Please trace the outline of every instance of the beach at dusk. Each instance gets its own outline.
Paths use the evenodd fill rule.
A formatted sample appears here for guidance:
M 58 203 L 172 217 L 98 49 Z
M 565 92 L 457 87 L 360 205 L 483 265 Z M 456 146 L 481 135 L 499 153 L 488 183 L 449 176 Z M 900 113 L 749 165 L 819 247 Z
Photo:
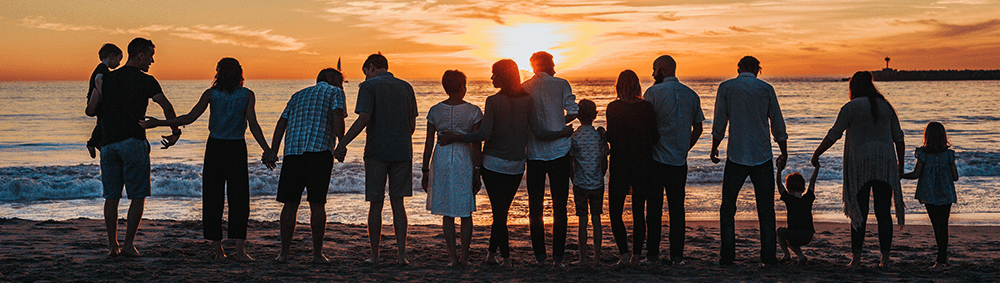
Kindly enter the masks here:
M 85 2 L 0 0 L 0 157 L 0 281 L 19 282 L 301 282 L 358 281 L 621 282 L 1000 282 L 1000 194 L 1000 80 L 934 79 L 934 74 L 995 75 L 1000 66 L 1000 10 L 992 0 L 814 2 L 797 0 L 765 1 L 256 1 Z M 577 265 L 580 244 L 573 178 L 569 186 L 565 268 L 555 261 L 553 231 L 558 224 L 551 180 L 543 184 L 544 242 L 550 257 L 537 265 L 529 224 L 529 180 L 522 177 L 508 211 L 512 267 L 485 263 L 491 242 L 495 196 L 485 188 L 472 194 L 470 266 L 450 267 L 441 213 L 430 213 L 434 196 L 420 186 L 430 170 L 423 154 L 429 133 L 445 134 L 431 108 L 451 100 L 445 70 L 461 70 L 463 101 L 485 113 L 489 98 L 505 93 L 495 61 L 512 59 L 519 84 L 546 74 L 531 57 L 539 50 L 551 55 L 553 77 L 563 79 L 574 101 L 555 116 L 568 127 L 613 127 L 612 103 L 623 101 L 620 73 L 632 69 L 641 95 L 655 88 L 666 77 L 690 88 L 705 117 L 685 157 L 683 263 L 668 259 L 670 222 L 667 198 L 662 202 L 661 260 L 619 266 L 619 252 L 611 227 L 612 196 L 602 193 L 603 255 L 596 267 Z M 212 243 L 205 234 L 205 176 L 212 167 L 206 160 L 221 126 L 209 116 L 235 111 L 210 108 L 186 126 L 148 128 L 137 146 L 148 150 L 149 196 L 136 203 L 126 190 L 117 208 L 119 240 L 125 239 L 130 204 L 145 203 L 134 245 L 142 257 L 109 256 L 105 182 L 110 162 L 102 165 L 104 148 L 91 158 L 88 138 L 118 134 L 93 132 L 118 110 L 95 99 L 88 109 L 89 96 L 113 88 L 88 85 L 88 75 L 108 63 L 98 52 L 106 42 L 118 45 L 122 66 L 111 66 L 108 74 L 130 70 L 157 83 L 146 104 L 110 104 L 162 120 L 169 118 L 161 101 L 167 98 L 177 117 L 208 105 L 226 57 L 238 60 L 238 89 L 251 90 L 254 116 L 267 143 L 288 129 L 272 169 L 252 130 L 242 115 L 227 140 L 245 141 L 247 162 L 247 252 L 255 262 L 237 262 L 232 235 L 232 197 L 220 210 L 227 259 L 213 259 Z M 879 226 L 874 213 L 868 216 L 860 267 L 852 267 L 852 220 L 845 204 L 850 148 L 851 131 L 818 157 L 813 152 L 830 142 L 831 130 L 854 97 L 855 82 L 846 81 L 859 71 L 873 71 L 876 94 L 889 104 L 902 138 L 893 137 L 902 173 L 924 169 L 927 124 L 939 121 L 945 129 L 955 175 L 955 200 L 948 203 L 948 266 L 932 268 L 938 249 L 927 202 L 915 178 L 900 180 L 901 202 L 891 208 L 891 223 L 905 215 L 905 228 L 892 224 L 891 265 L 879 268 Z M 757 153 L 788 174 L 799 172 L 807 178 L 820 163 L 810 215 L 815 227 L 811 243 L 802 247 L 809 264 L 763 262 L 758 200 L 753 181 L 746 179 L 735 201 L 735 265 L 726 261 L 721 214 L 729 158 L 746 149 L 729 143 L 740 129 L 734 115 L 723 118 L 724 140 L 715 140 L 722 162 L 713 161 L 713 129 L 719 122 L 724 83 L 745 76 L 771 87 L 788 141 L 778 140 L 779 132 L 762 132 L 769 148 Z M 298 91 L 321 87 L 332 93 L 332 111 L 344 111 L 343 125 L 326 115 L 318 131 L 333 141 L 326 150 L 339 159 L 335 144 L 347 151 L 342 161 L 333 160 L 325 197 L 326 230 L 322 245 L 330 264 L 311 264 L 310 201 L 302 194 L 291 244 L 291 260 L 280 262 L 282 214 L 282 172 L 299 164 L 285 157 L 304 154 L 290 136 L 299 129 L 287 122 Z M 413 146 L 402 158 L 402 180 L 412 181 L 412 195 L 402 199 L 407 214 L 409 265 L 397 265 L 391 193 L 381 211 L 381 266 L 369 265 L 369 152 L 401 149 L 373 136 L 371 105 L 364 106 L 373 79 L 387 74 L 411 86 L 413 95 L 412 134 L 392 137 Z M 773 201 L 777 227 L 787 227 L 793 216 L 775 189 Z M 623 215 L 628 243 L 633 243 L 633 197 L 625 198 Z M 584 99 L 596 104 L 594 121 L 583 123 L 573 108 Z M 653 61 L 669 54 L 677 71 L 665 75 Z M 129 52 L 135 38 L 147 38 L 156 47 L 148 46 Z M 532 145 L 527 145 L 526 175 L 533 171 Z M 746 70 L 744 55 L 759 60 L 755 70 Z M 478 170 L 495 169 L 481 160 L 470 163 Z M 173 133 L 180 137 L 169 148 L 160 149 L 169 139 Z M 368 125 L 354 138 L 348 127 Z M 387 67 L 371 63 L 374 56 L 388 60 Z M 774 117 L 766 117 L 764 129 L 775 127 Z M 615 179 L 602 172 L 602 187 Z

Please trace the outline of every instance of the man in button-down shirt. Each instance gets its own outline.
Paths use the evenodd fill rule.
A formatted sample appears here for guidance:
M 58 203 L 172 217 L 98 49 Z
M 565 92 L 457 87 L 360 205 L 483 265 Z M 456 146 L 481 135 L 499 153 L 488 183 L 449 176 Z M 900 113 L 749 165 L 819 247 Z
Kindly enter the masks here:
M 710 157 L 714 163 L 720 162 L 718 148 L 725 134 L 727 124 L 731 124 L 729 142 L 727 148 L 727 159 L 723 178 L 722 201 L 720 212 L 720 232 L 721 240 L 720 265 L 732 265 L 735 258 L 735 226 L 734 219 L 738 194 L 748 175 L 754 185 L 760 232 L 761 250 L 760 254 L 761 262 L 765 264 L 776 263 L 776 246 L 774 200 L 775 182 L 774 165 L 780 171 L 784 169 L 787 158 L 787 134 L 776 95 L 772 86 L 756 77 L 760 70 L 760 62 L 752 56 L 746 56 L 738 62 L 739 77 L 723 82 L 718 88 L 712 134 L 713 142 Z M 772 163 L 772 149 L 769 138 L 772 134 L 782 154 Z
M 654 167 L 656 178 L 656 186 L 665 190 L 669 212 L 670 224 L 670 260 L 679 264 L 683 259 L 683 251 L 685 232 L 685 214 L 684 205 L 687 165 L 686 159 L 689 150 L 695 145 L 703 131 L 702 123 L 705 119 L 701 106 L 699 96 L 675 77 L 676 63 L 670 55 L 662 55 L 653 62 L 655 84 L 646 90 L 643 98 L 652 103 L 657 117 L 657 126 L 660 137 L 658 143 L 654 145 Z M 663 196 L 658 199 L 650 199 L 648 206 L 659 204 L 659 208 L 648 210 L 661 213 L 654 215 L 647 215 L 649 233 L 646 258 L 653 262 L 658 261 L 661 230 Z
M 311 216 L 310 222 L 313 242 L 313 263 L 330 263 L 322 251 L 326 220 L 325 205 L 333 159 L 332 150 L 337 140 L 344 136 L 345 96 L 342 87 L 343 78 L 341 73 L 333 68 L 320 71 L 315 85 L 301 90 L 292 95 L 275 127 L 271 150 L 264 160 L 272 168 L 277 160 L 277 153 L 284 137 L 286 145 L 284 152 L 284 162 L 280 172 L 277 199 L 283 205 L 280 216 L 280 227 L 281 249 L 276 261 L 287 262 L 296 221 L 297 211 L 304 188 L 307 193 Z
M 531 137 L 527 146 L 527 187 L 529 195 L 529 209 L 530 231 L 534 253 L 538 263 L 543 263 L 546 257 L 543 209 L 545 177 L 548 173 L 552 202 L 554 223 L 553 228 L 553 258 L 555 266 L 562 264 L 565 247 L 567 224 L 567 210 L 566 206 L 569 192 L 569 181 L 571 166 L 571 159 L 568 155 L 572 143 L 568 136 L 545 142 L 537 137 Z M 524 88 L 532 97 L 534 104 L 534 114 L 545 131 L 559 131 L 565 128 L 565 125 L 575 119 L 579 109 L 569 84 L 566 80 L 554 77 L 554 64 L 551 53 L 540 51 L 533 54 L 530 59 L 535 76 L 523 83 Z

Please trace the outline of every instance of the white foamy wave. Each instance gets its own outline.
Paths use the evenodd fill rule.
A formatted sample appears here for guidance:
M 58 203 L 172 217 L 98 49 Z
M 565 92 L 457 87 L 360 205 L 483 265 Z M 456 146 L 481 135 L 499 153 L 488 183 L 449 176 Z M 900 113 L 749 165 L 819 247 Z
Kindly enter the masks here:
M 0 168 L 0 202 L 24 202 L 44 200 L 61 200 L 99 198 L 104 194 L 99 165 L 76 165 L 70 166 L 19 167 L 8 167 Z M 202 197 L 202 166 L 177 163 L 153 164 L 151 170 L 152 196 L 181 197 Z M 362 194 L 365 190 L 364 165 L 359 160 L 334 164 L 328 194 Z M 249 164 L 250 196 L 276 196 L 281 167 L 281 163 L 276 170 L 269 170 L 260 164 Z M 414 170 L 414 186 L 419 185 L 420 175 L 419 170 Z

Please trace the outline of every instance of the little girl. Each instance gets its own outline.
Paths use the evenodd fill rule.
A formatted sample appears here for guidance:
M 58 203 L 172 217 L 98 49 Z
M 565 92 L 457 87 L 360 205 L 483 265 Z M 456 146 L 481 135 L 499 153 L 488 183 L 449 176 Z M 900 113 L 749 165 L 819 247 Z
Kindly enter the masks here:
M 463 100 L 466 93 L 466 77 L 461 71 L 449 70 L 443 75 L 442 83 L 449 98 L 431 107 L 427 114 L 427 133 L 423 159 L 421 187 L 427 192 L 427 208 L 433 214 L 443 216 L 443 227 L 450 260 L 449 266 L 468 266 L 469 246 L 471 241 L 472 227 L 471 213 L 476 209 L 475 194 L 479 188 L 479 174 L 478 169 L 481 163 L 481 159 L 479 143 L 452 143 L 435 147 L 435 132 L 458 134 L 465 134 L 477 131 L 483 116 L 480 108 Z M 461 258 L 456 253 L 454 217 L 461 217 Z
M 956 193 L 954 183 L 959 177 L 955 161 L 955 153 L 950 147 L 945 128 L 938 122 L 930 122 L 925 129 L 923 146 L 916 149 L 915 154 L 917 161 L 914 171 L 903 175 L 902 178 L 909 179 L 918 179 L 915 197 L 919 202 L 924 204 L 934 230 L 938 248 L 937 258 L 933 268 L 941 268 L 947 265 L 948 227 L 948 221 L 952 204 L 957 202 Z

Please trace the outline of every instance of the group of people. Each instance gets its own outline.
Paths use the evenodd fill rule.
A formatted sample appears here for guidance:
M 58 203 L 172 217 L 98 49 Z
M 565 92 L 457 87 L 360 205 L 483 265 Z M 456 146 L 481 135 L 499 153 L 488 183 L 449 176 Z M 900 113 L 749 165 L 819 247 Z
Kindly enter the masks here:
M 458 70 L 445 71 L 441 81 L 448 98 L 429 109 L 420 187 L 427 192 L 427 210 L 441 216 L 451 265 L 468 265 L 476 193 L 485 185 L 492 209 L 492 224 L 486 263 L 513 266 L 507 226 L 509 208 L 525 174 L 527 179 L 530 231 L 535 264 L 545 264 L 548 258 L 543 217 L 546 177 L 552 204 L 552 265 L 564 265 L 570 180 L 579 224 L 580 264 L 595 265 L 601 262 L 602 222 L 606 172 L 608 207 L 612 233 L 623 265 L 640 265 L 645 247 L 645 262 L 661 263 L 659 251 L 664 197 L 669 215 L 669 255 L 662 263 L 684 265 L 685 217 L 684 203 L 688 153 L 702 134 L 704 117 L 699 96 L 675 77 L 677 64 L 671 56 L 661 56 L 653 62 L 654 85 L 643 93 L 636 73 L 628 69 L 620 73 L 615 87 L 618 98 L 606 107 L 607 129 L 591 125 L 599 113 L 591 100 L 577 101 L 568 82 L 555 76 L 553 56 L 541 50 L 529 59 L 535 75 L 522 83 L 518 65 L 508 58 L 492 64 L 492 81 L 498 92 L 486 98 L 484 110 L 465 101 L 467 77 Z M 99 118 L 88 148 L 100 150 L 110 256 L 140 256 L 133 242 L 142 215 L 144 198 L 150 195 L 150 160 L 145 128 L 170 125 L 173 134 L 162 138 L 163 149 L 172 146 L 182 134 L 178 126 L 192 123 L 211 107 L 203 175 L 204 234 L 218 259 L 227 258 L 222 245 L 222 214 L 226 196 L 229 200 L 228 238 L 236 239 L 236 261 L 253 261 L 245 249 L 249 204 L 246 135 L 247 126 L 263 151 L 262 159 L 267 168 L 275 169 L 282 140 L 285 144 L 276 200 L 283 203 L 280 219 L 281 249 L 276 261 L 288 262 L 298 206 L 305 191 L 310 208 L 314 263 L 330 262 L 322 252 L 326 220 L 325 203 L 334 159 L 344 161 L 349 143 L 366 130 L 364 157 L 371 263 L 378 266 L 384 201 L 388 190 L 397 245 L 397 264 L 406 264 L 407 218 L 403 199 L 412 195 L 412 140 L 418 113 L 412 85 L 390 74 L 387 58 L 380 54 L 371 54 L 361 67 L 366 79 L 359 86 L 354 123 L 347 129 L 343 74 L 332 68 L 321 70 L 315 84 L 293 94 L 277 122 L 269 147 L 256 118 L 254 92 L 243 86 L 242 68 L 235 58 L 220 59 L 212 87 L 205 91 L 190 113 L 178 117 L 155 79 L 145 73 L 153 62 L 154 46 L 148 39 L 136 38 L 129 45 L 126 65 L 112 72 L 122 58 L 121 50 L 109 43 L 98 52 L 102 60 L 91 80 L 86 113 Z M 916 171 L 902 174 L 903 135 L 894 109 L 873 85 L 870 72 L 857 72 L 850 82 L 850 101 L 841 109 L 835 124 L 812 157 L 814 170 L 807 190 L 801 173 L 790 174 L 777 190 L 788 208 L 788 227 L 776 228 L 774 206 L 775 176 L 780 179 L 788 156 L 785 126 L 774 88 L 756 77 L 761 68 L 758 59 L 747 55 L 737 63 L 739 76 L 719 85 L 712 131 L 711 161 L 720 162 L 718 148 L 730 128 L 720 210 L 721 266 L 735 263 L 735 213 L 738 194 L 748 176 L 754 186 L 760 230 L 761 263 L 777 263 L 775 243 L 781 247 L 787 260 L 790 247 L 803 265 L 808 261 L 799 248 L 810 243 L 814 232 L 811 213 L 820 155 L 847 131 L 844 160 L 844 212 L 851 218 L 853 265 L 860 265 L 869 195 L 873 195 L 884 264 L 888 264 L 892 230 L 889 201 L 894 198 L 900 227 L 904 222 L 899 178 L 919 178 L 917 198 L 927 206 L 938 239 L 938 263 L 947 263 L 947 221 L 951 203 L 956 201 L 953 182 L 959 178 L 943 126 L 935 121 L 928 126 L 924 146 L 917 149 Z M 131 201 L 124 246 L 117 239 L 117 209 L 123 185 Z M 631 196 L 633 233 L 631 250 L 622 216 L 627 195 Z M 149 98 L 160 105 L 166 119 L 144 118 Z M 587 243 L 588 220 L 593 224 L 593 250 Z M 772 135 L 781 152 L 777 158 L 772 157 Z M 456 237 L 455 218 L 461 218 L 460 236 Z M 576 129 L 566 125 L 576 119 L 582 125 Z M 461 238 L 461 253 L 455 240 Z

